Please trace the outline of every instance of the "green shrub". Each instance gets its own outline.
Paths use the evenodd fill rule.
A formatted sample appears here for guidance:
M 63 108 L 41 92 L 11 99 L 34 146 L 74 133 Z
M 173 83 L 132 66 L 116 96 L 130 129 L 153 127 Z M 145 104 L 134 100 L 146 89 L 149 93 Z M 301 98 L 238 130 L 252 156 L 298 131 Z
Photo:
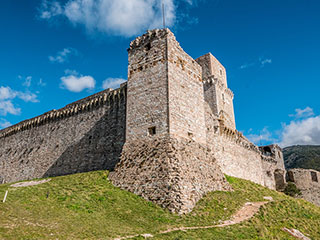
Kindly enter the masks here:
M 296 184 L 292 182 L 288 182 L 288 183 L 285 189 L 284 188 L 284 192 L 287 196 L 288 195 L 292 197 L 296 197 L 301 195 L 301 193 L 300 189 L 298 189 L 296 185 L 294 185 Z

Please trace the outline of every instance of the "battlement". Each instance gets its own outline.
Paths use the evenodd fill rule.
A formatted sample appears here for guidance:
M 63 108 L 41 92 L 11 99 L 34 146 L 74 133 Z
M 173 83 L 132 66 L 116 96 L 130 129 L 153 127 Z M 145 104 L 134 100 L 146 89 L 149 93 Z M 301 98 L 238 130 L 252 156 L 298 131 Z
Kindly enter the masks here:
M 242 133 L 237 130 L 232 129 L 225 126 L 222 125 L 224 124 L 220 124 L 220 135 L 229 139 L 230 140 L 234 142 L 238 145 L 249 150 L 251 150 L 255 152 L 260 153 L 260 152 L 257 146 L 250 142 Z
M 209 85 L 214 85 L 218 87 L 219 89 L 225 93 L 232 99 L 234 98 L 234 94 L 232 90 L 226 86 L 225 85 L 218 77 L 217 79 L 214 75 L 210 75 L 212 76 L 208 76 L 204 81 L 203 79 L 204 86 L 205 84 L 208 88 Z
M 33 128 L 55 121 L 64 119 L 74 115 L 89 111 L 95 108 L 98 108 L 104 105 L 113 103 L 116 98 L 120 98 L 120 95 L 126 95 L 126 85 L 124 85 L 120 88 L 115 90 L 110 89 L 110 88 L 90 96 L 69 104 L 62 108 L 57 110 L 52 110 L 41 115 L 30 119 L 25 120 L 7 128 L 0 130 L 0 139 L 17 133 L 25 130 Z
M 132 41 L 131 40 L 130 46 L 128 49 L 129 52 L 138 48 L 144 47 L 148 48 L 151 47 L 146 45 L 148 44 L 154 40 L 160 39 L 165 37 L 165 36 L 169 34 L 173 36 L 174 36 L 172 32 L 167 28 L 165 29 L 160 29 L 148 30 L 147 33 L 143 34 L 143 35 L 138 37 Z

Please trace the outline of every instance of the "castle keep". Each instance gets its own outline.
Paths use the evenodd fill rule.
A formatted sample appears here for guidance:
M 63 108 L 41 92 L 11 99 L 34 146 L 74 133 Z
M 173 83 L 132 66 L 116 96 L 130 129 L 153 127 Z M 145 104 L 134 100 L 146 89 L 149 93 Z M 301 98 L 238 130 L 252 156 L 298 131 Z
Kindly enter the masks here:
M 169 29 L 156 29 L 148 32 L 132 41 L 128 50 L 129 59 L 128 74 L 128 81 L 116 90 L 108 89 L 67 106 L 59 110 L 55 110 L 0 131 L 0 180 L 7 182 L 50 176 L 54 176 L 101 169 L 111 170 L 109 177 L 113 184 L 142 196 L 147 199 L 178 213 L 188 213 L 205 193 L 216 190 L 228 191 L 232 189 L 225 180 L 224 174 L 250 180 L 273 189 L 282 189 L 285 184 L 284 175 L 285 171 L 281 149 L 275 145 L 257 147 L 236 130 L 232 91 L 228 88 L 226 71 L 222 64 L 210 53 L 194 60 L 181 47 Z

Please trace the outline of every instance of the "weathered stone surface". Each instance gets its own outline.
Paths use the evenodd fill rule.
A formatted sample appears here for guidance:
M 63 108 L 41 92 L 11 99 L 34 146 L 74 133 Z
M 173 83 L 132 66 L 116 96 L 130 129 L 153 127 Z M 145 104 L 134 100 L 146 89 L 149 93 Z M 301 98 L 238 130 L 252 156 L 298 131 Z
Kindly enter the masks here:
M 113 169 L 119 158 L 124 143 L 125 131 L 126 85 L 121 88 L 113 91 L 107 90 L 74 103 L 68 105 L 64 108 L 46 113 L 40 116 L 20 123 L 16 125 L 0 131 L 0 182 L 10 182 L 50 176 L 55 176 L 104 169 Z
M 287 180 L 295 183 L 297 187 L 297 188 L 301 190 L 302 195 L 301 197 L 308 201 L 320 206 L 320 172 L 310 169 L 289 169 L 287 173 Z
M 126 142 L 122 154 L 121 159 L 114 172 L 110 173 L 109 177 L 113 184 L 143 197 L 148 200 L 152 201 L 174 212 L 180 213 L 186 213 L 192 210 L 196 203 L 206 192 L 219 190 L 222 191 L 229 191 L 231 189 L 220 169 L 210 149 L 192 140 L 171 138 L 168 137 L 156 138 L 151 137 L 147 139 L 130 142 Z

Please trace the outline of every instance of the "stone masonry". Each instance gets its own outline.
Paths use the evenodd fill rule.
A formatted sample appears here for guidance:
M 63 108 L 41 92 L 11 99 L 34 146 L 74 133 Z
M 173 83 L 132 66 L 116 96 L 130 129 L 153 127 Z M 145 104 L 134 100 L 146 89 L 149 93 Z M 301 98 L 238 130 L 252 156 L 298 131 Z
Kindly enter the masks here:
M 123 147 L 125 136 L 126 85 L 118 89 L 113 91 L 109 89 L 74 103 L 70 104 L 59 110 L 54 110 L 32 119 L 24 121 L 16 125 L 0 131 L 0 183 L 5 182 L 11 182 L 30 179 L 70 174 L 89 171 L 105 169 L 112 170 L 118 161 Z
M 285 184 L 283 159 L 281 149 L 275 145 L 257 147 L 236 130 L 233 102 L 234 95 L 227 85 L 227 74 L 222 64 L 210 53 L 195 60 L 183 50 L 170 29 L 155 29 L 133 40 L 128 50 L 128 81 L 116 90 L 106 90 L 71 104 L 59 110 L 54 110 L 0 131 L 0 181 L 10 182 L 28 179 L 62 175 L 94 170 L 107 169 L 111 171 L 109 178 L 115 185 L 135 193 L 177 213 L 189 213 L 200 198 L 208 192 L 217 190 L 226 191 L 231 190 L 223 174 L 243 178 L 274 189 L 283 189 Z
M 120 161 L 115 171 L 110 173 L 109 177 L 114 184 L 126 190 L 130 191 L 158 204 L 163 207 L 167 208 L 171 211 L 181 214 L 190 212 L 195 205 L 197 201 L 201 199 L 204 194 L 210 191 L 230 191 L 231 189 L 220 169 L 211 150 L 204 145 L 198 143 L 192 140 L 183 138 L 157 137 L 149 137 L 151 138 L 130 142 L 126 142 Z
M 312 169 L 289 169 L 287 173 L 287 181 L 294 182 L 297 187 L 301 191 L 302 195 L 301 197 L 308 201 L 309 201 L 319 206 L 320 206 L 320 172 L 317 171 Z

